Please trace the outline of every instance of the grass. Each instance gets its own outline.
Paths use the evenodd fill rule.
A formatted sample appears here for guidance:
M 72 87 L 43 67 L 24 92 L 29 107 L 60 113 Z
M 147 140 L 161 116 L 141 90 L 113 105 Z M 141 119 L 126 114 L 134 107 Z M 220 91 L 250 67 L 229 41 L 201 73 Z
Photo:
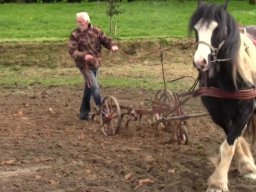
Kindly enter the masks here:
M 35 84 L 39 84 L 47 87 L 52 86 L 73 86 L 77 85 L 81 83 L 81 78 L 74 69 L 65 69 L 61 70 L 56 68 L 54 69 L 43 68 L 29 67 L 20 67 L 14 66 L 12 67 L 0 67 L 0 76 L 1 82 L 0 80 L 0 85 L 10 87 L 15 86 L 22 87 L 20 86 L 27 87 Z
M 75 68 L 53 68 L 55 69 L 33 67 L 19 66 L 14 66 L 10 67 L 0 66 L 0 86 L 7 87 L 29 87 L 35 85 L 40 85 L 45 87 L 58 86 L 65 86 L 69 87 L 78 86 L 83 86 L 84 81 L 79 71 Z M 161 76 L 157 70 L 152 70 L 153 67 L 149 67 L 143 70 L 144 71 L 140 70 L 145 67 L 137 64 L 132 65 L 126 65 L 125 67 L 119 66 L 112 66 L 102 67 L 100 73 L 100 77 L 99 82 L 102 87 L 130 88 L 135 88 L 157 90 L 164 88 L 164 84 Z M 190 81 L 179 81 L 171 83 L 167 83 L 167 88 L 178 91 L 187 90 L 192 84 L 191 79 L 187 79 Z M 159 68 L 159 66 L 154 66 L 154 68 Z M 138 69 L 136 73 L 134 69 Z M 112 72 L 116 69 L 115 73 Z M 169 74 L 168 70 L 165 71 Z M 178 72 L 182 74 L 182 71 Z M 174 78 L 173 76 L 170 78 Z
M 107 3 L 101 2 L 94 3 L 68 4 L 61 3 L 53 4 L 0 4 L 0 42 L 8 41 L 15 42 L 19 42 L 18 46 L 22 46 L 22 41 L 49 41 L 50 43 L 54 41 L 67 41 L 70 32 L 76 27 L 75 20 L 75 13 L 81 11 L 89 11 L 92 23 L 101 27 L 108 33 L 108 18 L 105 13 Z M 187 25 L 190 17 L 197 5 L 197 1 L 185 1 L 184 3 L 173 1 L 141 1 L 130 3 L 122 3 L 121 7 L 124 11 L 122 14 L 113 18 L 114 24 L 116 21 L 118 28 L 118 32 L 115 38 L 133 40 L 143 38 L 151 39 L 180 38 L 187 37 Z M 51 86 L 80 86 L 84 83 L 82 77 L 76 68 L 63 68 L 54 64 L 51 69 L 50 66 L 43 68 L 36 66 L 19 66 L 20 63 L 38 59 L 47 65 L 49 55 L 49 51 L 55 53 L 56 49 L 49 49 L 48 53 L 45 49 L 37 50 L 25 49 L 16 54 L 9 51 L 3 46 L 1 49 L 11 54 L 4 54 L 7 58 L 17 56 L 11 60 L 15 61 L 10 67 L 2 66 L 5 64 L 0 62 L 0 85 L 7 87 L 11 86 L 26 87 L 38 84 L 48 87 Z M 100 76 L 100 82 L 103 87 L 132 88 L 157 89 L 163 88 L 163 81 L 161 77 L 161 69 L 158 65 L 154 70 L 151 64 L 138 67 L 138 65 L 132 66 L 128 63 L 122 62 L 122 66 L 117 68 L 116 66 L 103 68 L 103 72 Z M 229 5 L 229 12 L 236 18 L 238 22 L 244 25 L 256 25 L 256 7 L 248 4 L 248 1 L 231 1 Z M 191 70 L 180 71 L 180 63 L 191 63 L 191 59 L 180 62 L 176 54 L 177 61 L 173 60 L 172 63 L 178 63 L 177 67 L 169 67 L 168 77 L 173 78 L 186 74 L 195 76 Z M 167 83 L 168 89 L 186 89 L 190 86 L 192 82 L 186 81 Z M 187 69 L 189 67 L 183 66 Z
M 95 3 L 67 4 L 63 3 L 47 4 L 0 4 L 0 41 L 40 41 L 45 40 L 49 41 L 62 40 L 66 40 L 71 32 L 75 27 L 75 13 L 81 11 L 88 11 L 91 17 L 92 24 L 102 27 L 104 31 L 108 33 L 108 25 L 109 19 L 106 15 L 106 2 L 93 2 Z M 183 3 L 174 1 L 137 1 L 139 2 L 127 3 L 121 3 L 121 9 L 125 11 L 118 16 L 114 16 L 113 20 L 117 25 L 117 33 L 116 38 L 125 39 L 163 37 L 187 37 L 187 24 L 191 15 L 197 6 L 197 1 L 187 1 Z M 229 12 L 236 18 L 238 22 L 244 25 L 256 25 L 256 7 L 248 4 L 248 1 L 233 1 L 229 3 Z

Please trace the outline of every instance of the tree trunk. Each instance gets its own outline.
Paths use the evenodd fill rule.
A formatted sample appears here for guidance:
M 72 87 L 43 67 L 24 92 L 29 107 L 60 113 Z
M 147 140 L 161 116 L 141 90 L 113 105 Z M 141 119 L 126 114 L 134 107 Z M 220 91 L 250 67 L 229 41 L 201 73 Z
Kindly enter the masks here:
M 116 37 L 117 33 L 117 22 L 115 22 L 115 27 L 114 34 Z
M 255 5 L 256 4 L 256 0 L 249 0 L 249 4 Z
M 109 25 L 109 33 L 112 34 L 112 16 L 110 16 Z

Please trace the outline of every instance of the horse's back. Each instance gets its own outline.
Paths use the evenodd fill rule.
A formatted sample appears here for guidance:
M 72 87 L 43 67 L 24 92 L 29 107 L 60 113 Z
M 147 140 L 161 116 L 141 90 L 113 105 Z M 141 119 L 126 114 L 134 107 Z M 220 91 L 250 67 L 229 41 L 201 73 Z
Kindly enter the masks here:
M 247 34 L 249 34 L 249 35 L 254 43 L 256 47 L 256 26 L 245 26 L 244 29 Z
M 253 84 L 256 84 L 256 46 L 255 46 L 251 36 L 250 34 L 255 34 L 256 36 L 256 26 L 254 27 L 246 27 L 251 30 L 249 35 L 247 31 L 240 32 L 242 33 L 240 34 L 241 40 L 241 46 L 240 46 L 238 62 L 239 63 L 238 70 L 238 71 L 245 81 L 247 81 Z

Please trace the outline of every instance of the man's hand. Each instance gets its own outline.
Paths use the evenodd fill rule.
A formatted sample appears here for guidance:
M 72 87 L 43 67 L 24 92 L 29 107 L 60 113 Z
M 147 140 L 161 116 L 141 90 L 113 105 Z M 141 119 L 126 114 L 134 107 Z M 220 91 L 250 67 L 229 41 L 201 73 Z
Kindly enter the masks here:
M 118 46 L 114 45 L 111 47 L 112 52 L 113 51 L 117 51 L 118 50 Z
M 85 60 L 88 61 L 92 60 L 94 57 L 92 55 L 88 54 L 87 53 L 84 57 Z

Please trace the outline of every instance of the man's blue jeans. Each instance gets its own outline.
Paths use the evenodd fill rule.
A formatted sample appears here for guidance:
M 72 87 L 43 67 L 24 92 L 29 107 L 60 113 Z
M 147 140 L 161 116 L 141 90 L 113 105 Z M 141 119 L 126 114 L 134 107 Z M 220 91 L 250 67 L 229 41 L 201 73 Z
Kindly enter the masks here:
M 87 119 L 89 118 L 89 114 L 91 110 L 90 99 L 91 101 L 91 96 L 93 97 L 96 105 L 97 106 L 99 107 L 101 104 L 101 98 L 99 86 L 97 78 L 98 74 L 98 70 L 89 70 L 87 76 L 84 75 L 85 80 L 88 81 L 87 77 L 88 78 L 90 78 L 91 84 L 91 85 L 89 88 L 87 83 L 85 83 L 84 94 L 83 93 L 82 103 L 80 109 L 80 119 Z

